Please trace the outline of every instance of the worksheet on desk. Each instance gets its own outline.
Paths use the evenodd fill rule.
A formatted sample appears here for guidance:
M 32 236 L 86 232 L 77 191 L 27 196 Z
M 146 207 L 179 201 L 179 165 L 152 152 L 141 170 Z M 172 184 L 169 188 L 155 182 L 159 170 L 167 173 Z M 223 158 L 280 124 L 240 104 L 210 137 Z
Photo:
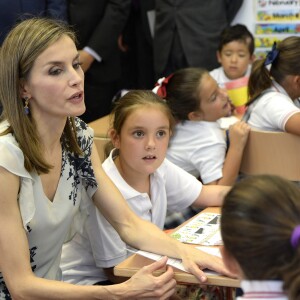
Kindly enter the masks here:
M 184 243 L 188 243 L 193 244 L 210 246 L 217 245 L 221 245 L 223 244 L 220 231 L 220 219 L 221 215 L 216 213 L 202 213 L 198 215 L 185 225 L 171 234 L 172 237 Z

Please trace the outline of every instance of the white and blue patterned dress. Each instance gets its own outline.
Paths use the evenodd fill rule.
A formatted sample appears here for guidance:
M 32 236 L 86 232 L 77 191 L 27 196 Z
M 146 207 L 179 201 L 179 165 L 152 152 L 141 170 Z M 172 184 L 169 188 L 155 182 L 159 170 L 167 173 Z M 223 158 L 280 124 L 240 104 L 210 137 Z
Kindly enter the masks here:
M 77 117 L 75 121 L 76 125 L 79 145 L 83 151 L 83 156 L 79 156 L 69 152 L 63 147 L 62 152 L 62 165 L 60 178 L 53 202 L 48 199 L 44 193 L 40 176 L 34 172 L 29 173 L 24 166 L 24 156 L 13 135 L 9 134 L 4 136 L 0 136 L 0 166 L 6 169 L 10 172 L 20 177 L 21 182 L 18 200 L 24 228 L 26 232 L 29 244 L 30 252 L 30 261 L 33 272 L 39 277 L 57 280 L 61 280 L 61 272 L 59 267 L 62 247 L 63 243 L 70 239 L 75 231 L 80 229 L 84 220 L 85 212 L 88 205 L 92 205 L 91 197 L 97 189 L 97 185 L 92 168 L 90 157 L 93 140 L 93 130 Z M 1 273 L 0 274 L 0 299 L 11 299 L 9 292 L 6 286 Z M 0 124 L 0 133 L 10 126 L 6 120 Z

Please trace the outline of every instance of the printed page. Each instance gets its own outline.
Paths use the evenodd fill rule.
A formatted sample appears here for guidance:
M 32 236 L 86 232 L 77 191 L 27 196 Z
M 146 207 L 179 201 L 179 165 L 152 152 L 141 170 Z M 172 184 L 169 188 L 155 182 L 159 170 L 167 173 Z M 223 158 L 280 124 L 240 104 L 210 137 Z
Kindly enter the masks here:
M 220 231 L 220 219 L 221 215 L 214 213 L 201 213 L 196 217 L 178 230 L 171 234 L 171 238 L 172 237 L 184 243 L 196 244 L 201 245 L 212 246 L 217 245 L 221 245 L 223 244 Z

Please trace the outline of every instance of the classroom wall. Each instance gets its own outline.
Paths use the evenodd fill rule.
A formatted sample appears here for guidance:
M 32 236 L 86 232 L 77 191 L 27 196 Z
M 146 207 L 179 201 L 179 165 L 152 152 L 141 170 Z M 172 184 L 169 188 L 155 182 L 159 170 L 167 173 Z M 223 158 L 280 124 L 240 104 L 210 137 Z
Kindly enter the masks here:
M 234 19 L 232 23 L 232 25 L 240 23 L 246 25 L 249 30 L 254 34 L 255 25 L 254 21 L 255 19 L 254 14 L 255 4 L 255 0 L 244 0 L 244 1 L 239 11 Z
M 270 50 L 275 41 L 278 43 L 285 38 L 292 35 L 300 36 L 300 0 L 244 0 L 241 8 L 232 23 L 233 25 L 239 23 L 246 25 L 253 34 L 255 38 L 255 54 L 257 58 L 262 57 Z

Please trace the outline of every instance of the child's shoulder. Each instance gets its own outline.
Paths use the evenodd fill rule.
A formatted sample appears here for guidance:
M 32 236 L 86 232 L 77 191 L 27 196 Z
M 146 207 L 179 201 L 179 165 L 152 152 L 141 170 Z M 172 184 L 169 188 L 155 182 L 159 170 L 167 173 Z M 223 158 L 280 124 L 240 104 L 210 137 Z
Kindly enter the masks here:
M 218 84 L 221 84 L 228 81 L 228 79 L 226 75 L 225 76 L 224 68 L 221 66 L 217 68 L 212 70 L 211 72 L 210 70 L 210 75 L 216 80 Z
M 213 77 L 220 74 L 222 72 L 224 72 L 224 70 L 222 66 L 219 67 L 214 69 L 209 72 L 212 77 Z

